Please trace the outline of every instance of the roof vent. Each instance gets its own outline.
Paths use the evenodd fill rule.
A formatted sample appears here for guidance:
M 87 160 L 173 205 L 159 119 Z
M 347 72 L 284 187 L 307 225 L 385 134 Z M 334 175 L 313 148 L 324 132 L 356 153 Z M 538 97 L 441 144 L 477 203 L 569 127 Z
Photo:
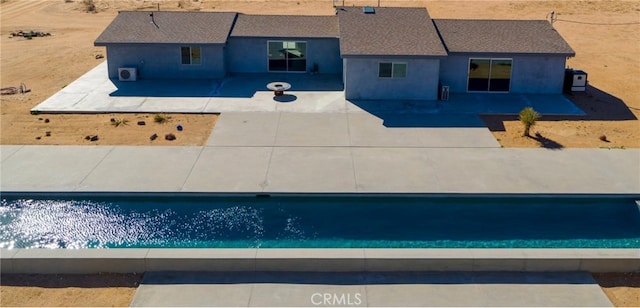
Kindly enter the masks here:
M 364 7 L 363 8 L 363 12 L 366 14 L 375 14 L 375 10 L 374 7 L 366 6 Z

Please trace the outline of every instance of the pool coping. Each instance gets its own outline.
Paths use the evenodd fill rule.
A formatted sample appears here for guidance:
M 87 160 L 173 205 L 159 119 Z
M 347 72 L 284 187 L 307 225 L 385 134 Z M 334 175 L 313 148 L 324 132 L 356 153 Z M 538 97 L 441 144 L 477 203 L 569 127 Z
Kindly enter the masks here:
M 177 197 L 190 198 L 213 197 L 305 197 L 405 197 L 424 197 L 445 198 L 449 197 L 462 198 L 506 198 L 549 198 L 553 199 L 562 198 L 598 198 L 607 199 L 614 198 L 633 199 L 640 203 L 640 193 L 529 193 L 515 192 L 511 193 L 489 192 L 375 192 L 257 192 L 220 192 L 194 191 L 188 192 L 178 191 L 174 192 L 166 191 L 24 191 L 0 190 L 3 198 L 45 198 L 49 197 L 56 198 L 69 198 L 92 197 L 100 198 L 109 197 L 129 197 L 133 198 L 154 197 Z
M 540 249 L 536 248 L 514 249 L 380 249 L 376 248 L 352 249 L 273 249 L 269 248 L 225 249 L 213 249 L 199 248 L 189 249 L 155 248 L 147 249 L 127 248 L 123 249 L 0 249 L 0 273 L 5 274 L 86 274 L 107 273 L 140 273 L 150 271 L 178 271 L 301 272 L 344 272 L 467 271 L 563 272 L 568 271 L 607 272 L 640 272 L 640 249 Z

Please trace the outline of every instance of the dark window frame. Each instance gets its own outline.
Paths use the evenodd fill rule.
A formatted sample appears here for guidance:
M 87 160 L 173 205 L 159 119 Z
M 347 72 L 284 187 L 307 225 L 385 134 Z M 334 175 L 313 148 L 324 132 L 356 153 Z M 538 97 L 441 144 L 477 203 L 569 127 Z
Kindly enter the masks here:
M 184 65 L 201 65 L 202 63 L 202 51 L 201 47 L 197 46 L 181 46 L 180 50 L 181 52 L 181 64 Z
M 408 62 L 378 62 L 378 78 L 391 79 L 402 79 L 407 77 L 408 67 Z M 402 76 L 395 73 L 400 70 L 396 66 L 404 66 L 403 72 Z
M 267 72 L 274 72 L 297 73 L 307 73 L 308 57 L 307 58 L 308 51 L 308 42 L 303 40 L 267 40 Z M 279 56 L 271 53 L 273 52 L 278 52 Z
M 511 90 L 511 82 L 513 70 L 513 58 L 501 58 L 479 57 L 476 58 L 470 57 L 468 62 L 467 81 L 467 92 L 477 92 L 500 93 L 509 93 Z M 501 62 L 508 62 L 509 70 L 509 74 L 508 78 L 495 78 L 499 76 L 499 70 L 494 70 L 494 66 L 502 66 Z M 475 63 L 481 63 L 483 62 L 487 62 L 486 74 L 485 78 L 480 78 L 477 76 L 472 79 L 472 71 L 479 69 L 483 69 Z

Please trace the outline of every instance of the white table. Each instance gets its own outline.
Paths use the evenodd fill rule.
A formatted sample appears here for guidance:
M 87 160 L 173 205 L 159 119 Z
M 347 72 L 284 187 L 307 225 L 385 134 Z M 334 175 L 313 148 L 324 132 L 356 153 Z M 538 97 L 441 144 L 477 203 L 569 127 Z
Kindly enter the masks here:
M 276 96 L 280 96 L 284 95 L 284 91 L 288 90 L 292 87 L 289 83 L 285 82 L 281 82 L 277 81 L 279 82 L 273 82 L 269 83 L 266 87 L 270 90 L 274 91 L 274 95 Z

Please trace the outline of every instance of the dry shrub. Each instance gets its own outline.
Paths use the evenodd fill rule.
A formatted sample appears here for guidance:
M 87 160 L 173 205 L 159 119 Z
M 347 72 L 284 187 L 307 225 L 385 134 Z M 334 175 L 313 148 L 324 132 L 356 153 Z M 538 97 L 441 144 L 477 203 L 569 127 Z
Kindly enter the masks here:
M 95 13 L 97 12 L 96 6 L 94 0 L 83 0 L 83 4 L 85 7 L 86 12 L 90 12 Z

